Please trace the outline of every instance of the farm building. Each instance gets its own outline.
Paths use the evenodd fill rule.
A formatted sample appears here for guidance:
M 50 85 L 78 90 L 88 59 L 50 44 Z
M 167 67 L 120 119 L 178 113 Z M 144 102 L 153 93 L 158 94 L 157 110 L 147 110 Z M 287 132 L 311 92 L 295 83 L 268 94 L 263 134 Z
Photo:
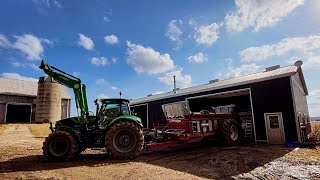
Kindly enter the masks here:
M 62 86 L 49 77 L 41 77 L 38 82 L 20 80 L 12 79 L 0 78 L 0 123 L 14 123 L 21 122 L 25 123 L 32 122 L 40 123 L 52 121 L 56 121 L 62 118 L 66 118 L 70 116 L 70 108 L 71 96 L 66 87 Z
M 254 142 L 263 142 L 275 144 L 281 144 L 287 141 L 303 142 L 304 138 L 304 123 L 309 123 L 309 116 L 306 97 L 308 92 L 301 67 L 303 61 L 297 61 L 294 65 L 284 67 L 276 66 L 268 67 L 265 71 L 225 80 L 213 80 L 206 84 L 200 85 L 160 94 L 152 95 L 142 98 L 133 100 L 130 105 L 131 109 L 142 119 L 145 127 L 152 128 L 153 124 L 166 124 L 165 116 L 162 110 L 162 105 L 180 101 L 187 101 L 191 112 L 199 112 L 202 110 L 210 110 L 211 107 L 223 106 L 233 104 L 237 106 L 239 117 L 242 121 L 242 126 L 244 130 L 244 136 Z

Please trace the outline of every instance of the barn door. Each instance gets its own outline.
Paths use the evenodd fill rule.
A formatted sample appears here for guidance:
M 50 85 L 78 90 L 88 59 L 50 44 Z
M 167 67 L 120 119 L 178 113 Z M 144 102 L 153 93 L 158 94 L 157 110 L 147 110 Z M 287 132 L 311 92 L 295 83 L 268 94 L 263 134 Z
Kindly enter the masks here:
M 268 139 L 268 143 L 273 144 L 283 144 L 285 141 L 284 130 L 283 126 L 282 113 L 265 113 L 266 132 L 267 132 Z

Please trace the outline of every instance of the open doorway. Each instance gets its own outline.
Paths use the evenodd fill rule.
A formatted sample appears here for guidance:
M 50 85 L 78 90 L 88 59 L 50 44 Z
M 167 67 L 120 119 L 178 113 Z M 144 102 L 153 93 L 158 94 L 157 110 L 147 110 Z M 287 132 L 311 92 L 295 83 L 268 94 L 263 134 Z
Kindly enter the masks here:
M 203 110 L 212 111 L 213 108 L 218 107 L 230 105 L 236 105 L 236 112 L 239 118 L 242 123 L 241 125 L 244 130 L 244 136 L 247 141 L 252 142 L 256 142 L 254 124 L 254 120 L 252 104 L 250 89 L 246 88 L 247 89 L 242 89 L 238 90 L 222 92 L 220 93 L 210 94 L 194 97 L 187 98 L 191 112 L 199 112 Z
M 6 123 L 27 123 L 31 122 L 31 112 L 32 108 L 31 105 L 27 104 L 7 104 L 6 113 Z
M 143 125 L 144 128 L 149 128 L 148 117 L 148 105 L 146 104 L 142 104 L 140 105 L 130 106 L 130 108 L 137 117 L 141 118 Z

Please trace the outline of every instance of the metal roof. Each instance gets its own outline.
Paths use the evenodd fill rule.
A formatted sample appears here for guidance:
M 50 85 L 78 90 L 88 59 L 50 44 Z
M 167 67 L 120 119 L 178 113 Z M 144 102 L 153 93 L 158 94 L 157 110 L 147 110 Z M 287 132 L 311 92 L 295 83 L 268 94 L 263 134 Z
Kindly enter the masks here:
M 231 87 L 248 84 L 258 82 L 285 77 L 294 75 L 297 71 L 302 68 L 293 65 L 291 66 L 281 67 L 277 69 L 255 73 L 243 76 L 233 78 L 219 81 L 212 83 L 205 84 L 186 88 L 177 90 L 177 92 L 175 95 L 173 91 L 165 93 L 153 95 L 146 97 L 132 100 L 130 105 L 140 104 L 152 101 L 164 99 L 174 97 L 185 95 L 192 93 L 197 93 L 206 91 L 219 89 Z
M 14 79 L 0 78 L 0 94 L 12 95 L 25 96 L 31 96 L 35 97 L 37 96 L 38 84 L 37 82 L 31 81 L 18 80 Z M 61 86 L 61 98 L 64 99 L 71 99 L 71 96 L 68 90 L 65 86 Z

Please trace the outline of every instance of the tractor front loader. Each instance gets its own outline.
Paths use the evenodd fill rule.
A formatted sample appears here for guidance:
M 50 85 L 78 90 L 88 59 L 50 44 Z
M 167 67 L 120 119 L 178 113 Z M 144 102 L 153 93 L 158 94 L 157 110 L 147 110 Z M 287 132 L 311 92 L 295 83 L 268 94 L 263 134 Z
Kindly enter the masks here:
M 61 84 L 73 89 L 77 110 L 80 110 L 80 115 L 76 117 L 72 117 L 56 121 L 54 128 L 51 122 L 50 124 L 50 128 L 52 132 L 45 140 L 43 144 L 43 153 L 46 159 L 54 161 L 63 161 L 71 159 L 79 154 L 87 148 L 96 149 L 106 148 L 106 149 L 114 158 L 121 159 L 130 159 L 135 158 L 143 147 L 144 143 L 144 139 L 142 131 L 143 126 L 140 118 L 132 115 L 129 106 L 129 100 L 119 98 L 95 100 L 96 108 L 96 116 L 88 110 L 86 91 L 86 86 L 82 83 L 80 79 L 49 65 L 42 60 L 40 67 L 46 74 L 54 79 Z

